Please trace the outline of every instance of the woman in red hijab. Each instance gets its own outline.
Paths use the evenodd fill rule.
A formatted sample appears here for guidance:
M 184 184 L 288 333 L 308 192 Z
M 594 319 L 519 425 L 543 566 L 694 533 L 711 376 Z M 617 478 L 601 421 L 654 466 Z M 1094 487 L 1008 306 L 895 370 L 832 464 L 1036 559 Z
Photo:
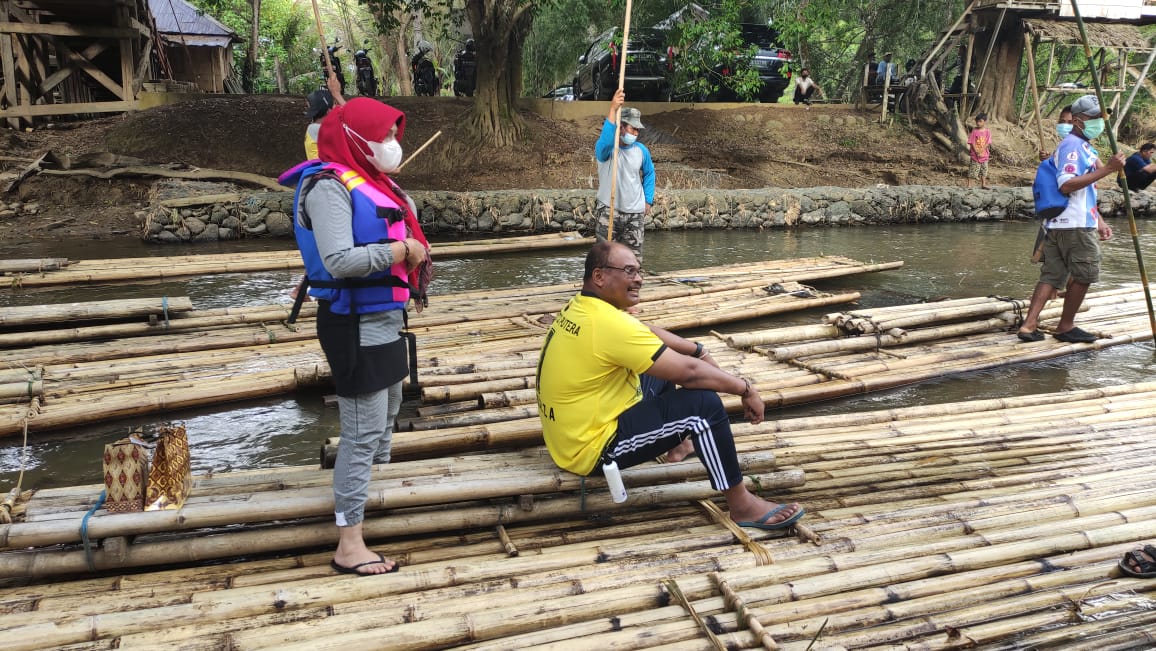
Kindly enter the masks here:
M 404 340 L 400 337 L 405 310 L 418 269 L 428 262 L 428 245 L 418 223 L 413 202 L 389 177 L 401 163 L 405 117 L 402 112 L 371 98 L 355 98 L 329 112 L 320 128 L 318 143 L 320 163 L 306 164 L 283 176 L 283 181 L 297 180 L 296 234 L 312 296 L 318 300 L 317 334 L 337 389 L 341 426 L 340 443 L 334 468 L 334 508 L 340 541 L 330 566 L 337 572 L 362 575 L 396 572 L 399 564 L 366 547 L 362 532 L 372 464 L 389 463 L 393 424 L 400 408 L 402 379 L 409 373 Z

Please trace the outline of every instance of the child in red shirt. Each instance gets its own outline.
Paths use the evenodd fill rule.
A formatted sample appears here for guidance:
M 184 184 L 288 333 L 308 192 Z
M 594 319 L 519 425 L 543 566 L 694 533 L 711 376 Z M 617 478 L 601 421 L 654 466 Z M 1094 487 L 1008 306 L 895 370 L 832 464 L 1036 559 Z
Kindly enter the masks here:
M 988 188 L 987 179 L 990 154 L 991 132 L 986 127 L 987 117 L 985 113 L 981 113 L 976 116 L 976 127 L 970 132 L 968 140 L 970 159 L 969 174 L 966 187 L 970 188 L 973 179 L 979 179 L 982 188 Z

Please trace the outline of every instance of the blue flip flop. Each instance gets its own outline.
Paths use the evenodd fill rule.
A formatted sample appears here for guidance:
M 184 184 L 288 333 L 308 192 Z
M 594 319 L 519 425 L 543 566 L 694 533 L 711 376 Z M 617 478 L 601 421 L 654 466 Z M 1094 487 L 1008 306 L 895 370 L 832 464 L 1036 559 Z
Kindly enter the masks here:
M 736 523 L 741 527 L 746 527 L 755 528 L 763 530 L 778 530 L 787 529 L 801 518 L 805 513 L 805 509 L 800 506 L 797 512 L 785 520 L 768 524 L 767 521 L 780 512 L 786 509 L 789 505 L 783 504 L 769 511 L 756 521 L 740 521 Z

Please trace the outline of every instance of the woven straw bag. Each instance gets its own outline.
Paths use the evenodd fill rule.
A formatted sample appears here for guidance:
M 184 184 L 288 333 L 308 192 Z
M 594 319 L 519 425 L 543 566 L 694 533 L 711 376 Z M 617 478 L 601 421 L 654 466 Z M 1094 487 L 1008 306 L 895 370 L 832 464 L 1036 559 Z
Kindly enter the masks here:
M 148 481 L 145 505 L 145 510 L 179 509 L 188 496 L 192 485 L 189 450 L 186 430 L 183 424 L 161 426 L 159 430 L 160 434 L 148 474 Z
M 130 437 L 105 445 L 103 457 L 104 478 L 107 497 L 103 508 L 111 512 L 133 512 L 143 510 L 144 505 L 146 480 L 149 474 L 149 466 L 147 448 L 141 439 Z

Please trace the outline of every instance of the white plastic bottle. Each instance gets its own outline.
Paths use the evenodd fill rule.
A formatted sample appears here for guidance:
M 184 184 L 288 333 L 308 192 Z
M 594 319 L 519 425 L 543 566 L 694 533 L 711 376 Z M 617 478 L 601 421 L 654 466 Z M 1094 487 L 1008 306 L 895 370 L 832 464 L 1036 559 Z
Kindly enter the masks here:
M 603 465 L 602 469 L 612 498 L 615 503 L 624 503 L 627 499 L 627 493 L 616 461 L 612 460 L 610 462 Z

